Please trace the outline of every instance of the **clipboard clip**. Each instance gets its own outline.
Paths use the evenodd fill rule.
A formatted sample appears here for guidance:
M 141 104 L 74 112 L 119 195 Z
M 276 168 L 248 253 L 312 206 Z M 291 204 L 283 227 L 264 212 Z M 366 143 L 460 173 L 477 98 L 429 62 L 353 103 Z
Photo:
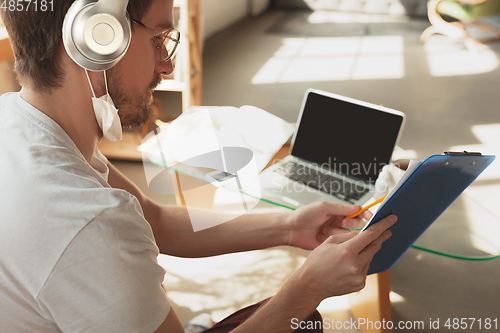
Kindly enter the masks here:
M 482 156 L 482 153 L 478 152 L 469 152 L 464 150 L 463 152 L 457 152 L 445 151 L 444 154 L 447 155 L 460 155 L 477 156 Z

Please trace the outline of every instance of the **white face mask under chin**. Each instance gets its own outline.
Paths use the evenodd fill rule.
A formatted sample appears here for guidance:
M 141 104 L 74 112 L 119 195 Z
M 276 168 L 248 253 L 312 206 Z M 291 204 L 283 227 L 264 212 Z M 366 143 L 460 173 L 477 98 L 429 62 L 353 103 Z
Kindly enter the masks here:
M 106 94 L 98 98 L 95 97 L 95 94 L 90 81 L 87 70 L 85 70 L 87 75 L 92 92 L 93 96 L 92 98 L 92 102 L 96 119 L 98 124 L 102 131 L 104 138 L 111 141 L 118 141 L 122 139 L 122 128 L 120 119 L 118 115 L 118 111 L 115 107 L 111 97 L 109 94 L 108 89 L 106 75 L 105 71 L 103 72 L 105 81 L 106 90 Z

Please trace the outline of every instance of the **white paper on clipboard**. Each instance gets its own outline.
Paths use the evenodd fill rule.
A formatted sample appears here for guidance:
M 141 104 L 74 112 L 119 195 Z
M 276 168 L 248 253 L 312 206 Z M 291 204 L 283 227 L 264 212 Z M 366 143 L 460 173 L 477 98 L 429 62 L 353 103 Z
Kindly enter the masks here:
M 410 160 L 408 167 L 406 171 L 398 182 L 392 189 L 382 202 L 378 207 L 383 207 L 385 204 L 397 191 L 413 173 L 422 163 L 422 161 Z M 365 224 L 366 225 L 362 228 L 361 232 L 363 231 L 370 225 L 371 219 Z M 373 213 L 372 220 L 376 213 L 376 212 Z

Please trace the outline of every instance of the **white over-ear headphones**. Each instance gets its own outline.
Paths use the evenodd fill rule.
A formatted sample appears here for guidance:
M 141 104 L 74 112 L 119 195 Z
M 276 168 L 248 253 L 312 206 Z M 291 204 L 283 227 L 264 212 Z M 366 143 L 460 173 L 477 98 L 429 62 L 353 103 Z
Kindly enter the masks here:
M 65 17 L 63 24 L 62 37 L 64 46 L 69 56 L 79 65 L 87 70 L 96 71 L 101 71 L 106 70 L 112 67 L 123 57 L 129 46 L 131 38 L 131 28 L 130 23 L 126 9 L 128 4 L 128 0 L 76 0 L 69 9 Z

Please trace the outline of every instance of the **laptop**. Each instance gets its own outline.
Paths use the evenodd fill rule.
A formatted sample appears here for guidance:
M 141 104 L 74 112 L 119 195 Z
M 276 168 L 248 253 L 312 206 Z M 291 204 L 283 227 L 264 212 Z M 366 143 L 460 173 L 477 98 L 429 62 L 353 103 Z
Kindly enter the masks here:
M 405 115 L 399 111 L 314 89 L 310 89 L 306 91 L 297 123 L 297 128 L 292 138 L 290 155 L 266 169 L 259 175 L 262 193 L 295 206 L 305 205 L 317 201 L 341 202 L 351 204 L 362 205 L 372 197 L 375 189 L 375 182 L 384 165 L 389 164 L 394 149 L 401 135 L 405 120 Z

